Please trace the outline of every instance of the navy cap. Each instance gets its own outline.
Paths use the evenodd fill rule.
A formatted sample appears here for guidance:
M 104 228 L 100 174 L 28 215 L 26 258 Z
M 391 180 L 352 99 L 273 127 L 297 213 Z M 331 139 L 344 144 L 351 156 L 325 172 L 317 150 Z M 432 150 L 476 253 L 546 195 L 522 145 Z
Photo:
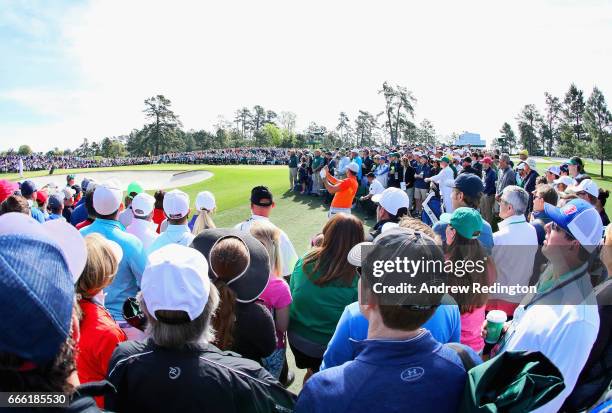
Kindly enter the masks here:
M 483 192 L 484 186 L 482 180 L 477 176 L 471 173 L 465 173 L 459 175 L 455 180 L 452 187 L 456 188 L 460 191 L 471 197 L 474 197 Z
M 45 363 L 54 359 L 62 345 L 68 337 L 70 330 L 74 298 L 74 290 L 73 277 L 58 245 L 49 239 L 43 239 L 39 236 L 15 234 L 0 235 L 0 313 L 4 315 L 0 319 L 0 352 L 11 354 L 36 363 Z
M 48 204 L 49 208 L 53 209 L 58 208 L 62 205 L 64 204 L 64 196 L 61 194 L 53 194 L 55 195 L 51 195 L 48 199 Z
M 26 197 L 28 197 L 38 190 L 36 185 L 33 181 L 29 180 L 25 180 L 27 181 L 22 182 L 20 188 L 21 194 Z

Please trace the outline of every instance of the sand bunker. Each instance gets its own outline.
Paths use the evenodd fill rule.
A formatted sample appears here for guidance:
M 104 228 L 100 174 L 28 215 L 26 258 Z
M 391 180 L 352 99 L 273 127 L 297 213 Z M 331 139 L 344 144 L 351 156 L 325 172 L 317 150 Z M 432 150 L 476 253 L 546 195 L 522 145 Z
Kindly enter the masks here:
M 84 177 L 93 179 L 97 182 L 102 182 L 111 179 L 117 180 L 123 188 L 126 188 L 130 182 L 137 181 L 141 183 L 146 190 L 165 189 L 175 188 L 193 184 L 206 180 L 214 175 L 208 171 L 138 171 L 119 170 L 115 171 L 92 172 L 76 173 L 75 183 L 80 184 Z M 33 178 L 29 178 L 36 183 L 39 188 L 50 183 L 54 183 L 60 187 L 66 186 L 66 174 L 60 174 Z

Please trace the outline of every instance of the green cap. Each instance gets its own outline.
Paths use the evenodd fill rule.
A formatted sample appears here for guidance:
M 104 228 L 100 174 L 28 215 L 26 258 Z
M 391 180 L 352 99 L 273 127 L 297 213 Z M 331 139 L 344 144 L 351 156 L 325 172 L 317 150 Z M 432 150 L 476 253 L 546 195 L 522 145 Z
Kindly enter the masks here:
M 440 160 L 440 162 L 445 162 L 449 164 L 451 163 L 450 158 L 447 156 L 443 156 Z
M 582 165 L 582 160 L 578 157 L 574 156 L 569 159 L 567 163 L 571 165 L 580 166 Z
M 459 207 L 451 214 L 445 213 L 440 216 L 440 222 L 450 224 L 459 234 L 468 239 L 477 239 L 482 229 L 483 223 L 482 217 L 478 211 L 474 209 L 466 207 Z
M 388 155 L 390 156 L 399 157 L 399 153 L 395 152 L 393 152 Z
M 67 176 L 67 180 L 71 180 L 75 179 L 75 174 L 68 174 Z
M 128 186 L 127 191 L 128 197 L 132 193 L 140 194 L 140 193 L 144 192 L 144 190 L 142 186 L 139 182 L 133 181 L 135 182 L 131 182 Z

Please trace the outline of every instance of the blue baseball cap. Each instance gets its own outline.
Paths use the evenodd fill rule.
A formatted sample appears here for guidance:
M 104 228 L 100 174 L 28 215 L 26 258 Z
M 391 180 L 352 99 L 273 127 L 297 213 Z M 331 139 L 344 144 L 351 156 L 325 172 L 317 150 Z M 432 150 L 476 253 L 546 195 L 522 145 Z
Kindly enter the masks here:
M 12 354 L 29 361 L 40 364 L 47 363 L 55 358 L 61 346 L 66 340 L 70 332 L 74 298 L 74 289 L 73 278 L 59 246 L 50 239 L 45 237 L 19 234 L 1 234 L 0 239 L 0 314 L 4 315 L 0 320 L 0 352 Z
M 64 204 L 64 198 L 63 194 L 59 194 L 58 193 L 51 195 L 48 199 L 48 206 L 53 209 L 55 208 L 59 208 L 60 206 Z
M 26 197 L 28 197 L 38 190 L 36 185 L 33 181 L 29 180 L 25 180 L 27 181 L 22 182 L 20 188 L 21 194 Z
M 551 220 L 573 236 L 587 251 L 592 252 L 599 244 L 602 238 L 603 228 L 603 224 L 600 216 L 596 209 L 589 203 L 581 199 L 573 199 L 561 208 L 558 208 L 545 202 L 544 209 L 545 212 Z
M 471 197 L 476 197 L 480 193 L 484 192 L 484 186 L 482 181 L 479 177 L 474 174 L 470 173 L 463 173 L 457 177 L 452 185 L 452 187 L 457 189 L 462 192 Z

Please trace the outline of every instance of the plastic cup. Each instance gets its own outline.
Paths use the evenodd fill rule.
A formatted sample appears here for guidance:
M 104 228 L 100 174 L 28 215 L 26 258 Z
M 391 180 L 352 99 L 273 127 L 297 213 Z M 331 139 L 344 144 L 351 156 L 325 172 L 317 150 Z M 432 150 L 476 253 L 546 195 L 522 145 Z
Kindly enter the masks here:
M 501 310 L 493 310 L 488 313 L 486 318 L 487 320 L 487 334 L 485 340 L 486 343 L 493 344 L 497 343 L 500 337 L 504 324 L 507 320 L 507 316 L 505 312 Z

